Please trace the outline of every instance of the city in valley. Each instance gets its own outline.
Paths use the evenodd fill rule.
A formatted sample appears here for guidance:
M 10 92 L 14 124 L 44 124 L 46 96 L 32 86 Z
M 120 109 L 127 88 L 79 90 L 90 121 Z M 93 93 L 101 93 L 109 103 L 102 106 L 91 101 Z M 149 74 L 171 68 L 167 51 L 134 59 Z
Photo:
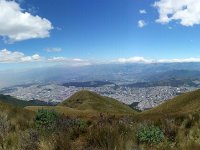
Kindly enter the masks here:
M 183 93 L 195 90 L 198 87 L 192 87 L 184 86 L 178 87 L 166 86 L 144 87 L 136 88 L 138 87 L 118 86 L 114 85 L 116 84 L 110 84 L 99 86 L 91 87 L 67 86 L 55 84 L 47 84 L 43 85 L 39 84 L 32 84 L 30 85 L 23 85 L 6 88 L 1 90 L 1 94 L 8 95 L 10 95 L 21 100 L 29 101 L 32 100 L 36 100 L 48 102 L 57 103 L 61 102 L 65 100 L 78 91 L 83 89 L 93 91 L 98 93 L 104 96 L 110 97 L 129 105 L 130 105 L 135 108 L 140 110 L 144 110 L 152 108 L 159 105 L 160 104 L 167 100 L 171 99 L 180 94 Z

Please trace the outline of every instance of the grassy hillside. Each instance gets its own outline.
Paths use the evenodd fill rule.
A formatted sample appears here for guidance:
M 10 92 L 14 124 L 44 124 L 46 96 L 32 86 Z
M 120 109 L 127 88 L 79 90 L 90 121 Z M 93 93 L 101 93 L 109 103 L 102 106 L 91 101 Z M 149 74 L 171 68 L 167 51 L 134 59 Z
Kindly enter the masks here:
M 101 96 L 93 92 L 85 91 L 78 92 L 62 103 L 57 106 L 29 106 L 25 108 L 28 109 L 36 112 L 36 113 L 17 107 L 8 104 L 0 103 L 0 149 L 41 150 L 86 150 L 133 150 L 131 149 L 158 150 L 164 149 L 173 150 L 177 149 L 200 150 L 200 108 L 199 104 L 200 94 L 200 90 L 194 92 L 188 93 L 177 97 L 151 110 L 139 113 L 137 113 L 128 106 L 113 99 Z M 155 116 L 159 118 L 157 119 L 151 118 Z M 187 114 L 183 116 L 183 118 L 181 114 Z M 179 116 L 175 118 L 173 115 Z
M 26 106 L 28 107 L 24 107 L 28 110 L 30 110 L 36 112 L 41 109 L 50 110 L 55 110 L 57 112 L 61 114 L 64 114 L 66 116 L 75 117 L 82 118 L 86 118 L 84 119 L 89 118 L 87 119 L 95 118 L 100 115 L 98 114 L 100 113 L 89 110 L 79 110 L 77 109 L 64 106 Z
M 44 106 L 48 104 L 46 102 L 38 101 L 39 100 L 28 101 L 20 100 L 8 95 L 1 95 L 0 93 L 0 102 L 6 103 L 16 106 L 20 107 L 33 106 L 42 106 L 40 105 Z
M 134 113 L 135 111 L 128 106 L 114 99 L 102 96 L 93 92 L 83 90 L 76 93 L 66 100 L 60 104 L 58 105 L 60 106 L 64 106 L 77 109 L 78 110 L 88 110 L 96 112 L 113 113 Z
M 173 115 L 184 115 L 196 113 L 200 113 L 200 90 L 198 90 L 196 91 L 190 92 L 176 97 L 173 99 L 169 100 L 166 102 L 152 109 L 143 112 L 139 115 L 159 116 L 164 117 L 162 116 Z
M 98 117 L 100 113 L 103 113 L 109 115 L 132 115 L 136 113 L 137 112 L 128 106 L 114 99 L 102 96 L 93 92 L 83 90 L 76 93 L 66 100 L 56 106 L 27 106 L 26 109 L 31 110 L 36 112 L 39 109 L 46 109 L 51 110 L 53 109 L 60 113 L 62 113 L 68 116 L 75 117 L 85 118 L 89 118 Z
M 22 134 L 24 131 L 30 128 L 34 125 L 34 121 L 35 113 L 32 112 L 19 107 L 14 106 L 12 105 L 1 102 L 0 103 L 0 150 L 8 150 L 19 149 L 18 144 L 21 141 L 19 141 L 23 135 Z
M 0 109 L 1 115 L 5 113 L 9 119 L 16 119 L 16 120 L 21 118 L 21 119 L 25 118 L 23 119 L 29 119 L 27 120 L 31 119 L 31 118 L 34 114 L 34 113 L 25 109 L 18 107 L 17 107 L 13 105 L 1 102 L 0 103 Z

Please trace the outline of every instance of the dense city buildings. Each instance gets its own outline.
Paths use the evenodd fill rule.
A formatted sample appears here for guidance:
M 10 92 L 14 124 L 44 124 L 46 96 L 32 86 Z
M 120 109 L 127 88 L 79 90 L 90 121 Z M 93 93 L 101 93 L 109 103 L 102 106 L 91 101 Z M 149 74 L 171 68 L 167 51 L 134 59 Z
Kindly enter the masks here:
M 48 102 L 61 102 L 66 99 L 72 95 L 76 92 L 83 89 L 87 90 L 94 91 L 104 96 L 108 96 L 109 97 L 114 98 L 126 104 L 131 104 L 135 103 L 135 107 L 141 110 L 143 110 L 151 108 L 156 106 L 160 104 L 166 100 L 170 99 L 182 93 L 183 93 L 197 89 L 193 87 L 182 87 L 160 86 L 153 87 L 137 88 L 133 88 L 124 86 L 106 85 L 98 87 L 76 87 L 72 86 L 66 87 L 61 85 L 53 84 L 44 85 L 34 84 L 35 85 L 23 86 L 16 86 L 12 88 L 8 89 L 4 89 L 2 93 L 8 95 L 10 95 L 19 99 L 28 101 L 31 100 L 38 100 Z

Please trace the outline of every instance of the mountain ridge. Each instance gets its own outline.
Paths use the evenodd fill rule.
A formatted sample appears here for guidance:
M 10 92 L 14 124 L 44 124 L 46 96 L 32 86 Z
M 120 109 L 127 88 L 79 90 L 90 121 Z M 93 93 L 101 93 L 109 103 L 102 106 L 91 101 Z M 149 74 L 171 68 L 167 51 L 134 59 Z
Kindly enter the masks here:
M 196 113 L 200 113 L 200 89 L 195 91 L 194 91 L 183 94 L 165 102 L 162 104 L 156 107 L 149 110 L 147 110 L 141 113 L 140 115 L 147 116 L 159 116 L 161 117 L 169 115 L 169 116 L 173 116 L 186 115 Z
M 71 108 L 75 108 L 79 110 L 84 110 L 86 109 L 95 111 L 100 112 L 111 112 L 130 113 L 135 112 L 134 110 L 127 105 L 116 100 L 112 98 L 102 96 L 94 92 L 89 91 L 85 90 L 81 90 L 73 95 L 71 97 L 59 104 L 57 105 L 60 106 L 66 106 Z

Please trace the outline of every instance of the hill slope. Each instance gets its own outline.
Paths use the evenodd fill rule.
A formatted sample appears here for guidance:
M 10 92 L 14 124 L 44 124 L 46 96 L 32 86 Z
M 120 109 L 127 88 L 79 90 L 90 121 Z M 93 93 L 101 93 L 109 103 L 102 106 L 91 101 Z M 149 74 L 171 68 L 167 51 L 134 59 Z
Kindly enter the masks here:
M 11 105 L 6 103 L 0 102 L 0 117 L 2 117 L 6 116 L 8 120 L 10 120 L 13 124 L 18 125 L 21 123 L 25 125 L 25 124 L 29 124 L 28 122 L 32 120 L 34 117 L 34 113 L 25 109 Z
M 36 100 L 28 101 L 20 100 L 8 95 L 4 95 L 0 94 L 0 102 L 1 102 L 9 104 L 20 107 L 33 106 L 46 106 L 49 104 L 47 103 L 42 101 Z
M 114 99 L 102 96 L 93 92 L 83 90 L 76 93 L 66 100 L 60 104 L 58 105 L 60 106 L 64 106 L 77 109 L 78 110 L 88 110 L 96 112 L 111 113 L 134 113 L 135 111 L 128 106 Z
M 198 90 L 196 91 L 191 92 L 175 97 L 175 98 L 168 101 L 154 108 L 147 111 L 142 112 L 141 114 L 144 115 L 154 115 L 158 116 L 169 115 L 177 115 L 193 113 L 200 113 L 200 90 Z

